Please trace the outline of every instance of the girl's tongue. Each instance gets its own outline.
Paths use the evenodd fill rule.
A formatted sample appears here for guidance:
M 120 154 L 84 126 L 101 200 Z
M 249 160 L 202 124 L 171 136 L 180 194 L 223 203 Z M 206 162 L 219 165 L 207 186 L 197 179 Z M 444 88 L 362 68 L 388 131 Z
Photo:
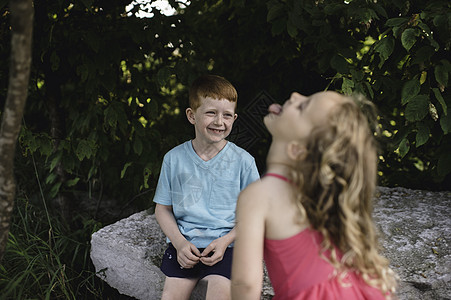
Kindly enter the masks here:
M 271 104 L 268 109 L 268 112 L 273 114 L 278 115 L 282 112 L 282 106 L 278 104 Z

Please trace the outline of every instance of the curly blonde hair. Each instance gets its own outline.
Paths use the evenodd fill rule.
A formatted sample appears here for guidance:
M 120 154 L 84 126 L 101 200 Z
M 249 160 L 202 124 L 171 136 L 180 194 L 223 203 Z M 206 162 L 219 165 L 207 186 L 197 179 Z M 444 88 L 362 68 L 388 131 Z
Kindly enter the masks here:
M 295 173 L 300 191 L 298 198 L 298 204 L 301 211 L 311 224 L 312 228 L 322 233 L 324 237 L 321 254 L 330 251 L 330 257 L 327 258 L 342 276 L 348 271 L 356 271 L 370 285 L 379 289 L 388 297 L 393 297 L 396 285 L 396 276 L 389 266 L 388 260 L 379 254 L 378 236 L 372 216 L 372 202 L 377 180 L 377 164 L 378 160 L 377 147 L 374 134 L 369 125 L 376 120 L 374 105 L 362 96 L 345 97 L 344 102 L 338 105 L 331 111 L 325 124 L 314 128 L 307 144 L 307 157 L 301 160 L 296 167 Z M 335 246 L 344 255 L 339 259 Z M 364 113 L 362 107 L 368 108 L 369 115 Z

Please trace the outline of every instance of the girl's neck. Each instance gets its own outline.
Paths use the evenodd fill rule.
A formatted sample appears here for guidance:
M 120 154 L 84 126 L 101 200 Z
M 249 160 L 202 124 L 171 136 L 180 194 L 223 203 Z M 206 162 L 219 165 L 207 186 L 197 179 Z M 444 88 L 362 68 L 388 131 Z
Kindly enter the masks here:
M 191 142 L 194 150 L 196 153 L 202 160 L 207 161 L 213 158 L 224 148 L 227 143 L 227 140 L 224 140 L 218 143 L 206 144 L 199 141 L 200 140 L 193 139 Z
M 271 160 L 273 161 L 268 160 L 267 163 L 267 169 L 266 173 L 271 173 L 280 175 L 287 178 L 288 180 L 292 180 L 293 178 L 292 179 L 293 166 L 288 163 L 286 163 L 282 161 L 277 162 L 279 161 Z
M 267 168 L 267 173 L 275 173 L 286 177 L 291 180 L 293 169 L 294 171 L 294 162 L 290 159 L 288 157 L 285 153 L 285 146 L 282 144 L 277 144 L 273 141 L 268 152 L 266 164 Z

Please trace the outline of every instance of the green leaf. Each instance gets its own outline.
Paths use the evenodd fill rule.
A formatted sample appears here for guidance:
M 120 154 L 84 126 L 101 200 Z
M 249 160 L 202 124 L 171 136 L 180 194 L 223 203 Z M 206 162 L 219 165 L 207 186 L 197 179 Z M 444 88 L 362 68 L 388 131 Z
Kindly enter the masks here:
M 366 81 L 365 84 L 368 90 L 370 97 L 370 99 L 373 99 L 374 97 L 373 87 L 370 83 Z
M 127 162 L 124 166 L 122 170 L 121 169 L 121 173 L 120 178 L 123 179 L 125 175 L 127 169 L 131 164 L 132 166 L 132 162 Z
M 144 181 L 144 186 L 146 189 L 149 188 L 149 183 L 148 185 L 149 178 L 152 173 L 150 168 L 149 167 L 145 167 L 143 171 L 144 175 L 143 173 Z
M 134 141 L 133 145 L 133 149 L 136 154 L 141 155 L 143 149 L 143 145 L 141 139 L 136 137 L 136 135 Z
M 448 72 L 447 68 L 443 65 L 436 65 L 434 70 L 434 74 L 436 79 L 438 83 L 446 87 L 448 82 Z
M 348 73 L 349 67 L 348 63 L 342 56 L 335 54 L 332 58 L 330 62 L 331 67 L 337 71 L 338 73 L 342 73 L 343 74 Z
M 445 152 L 444 154 L 443 152 L 439 158 L 437 165 L 437 171 L 439 176 L 443 177 L 451 173 L 451 156 L 449 152 Z
M 363 79 L 364 75 L 364 74 L 363 70 L 357 70 L 354 69 L 350 70 L 350 72 L 352 76 L 353 79 L 357 81 L 361 81 Z
M 417 128 L 418 130 L 416 136 L 416 147 L 420 147 L 420 146 L 425 144 L 429 139 L 430 134 L 430 130 L 429 129 L 424 123 L 421 122 L 417 124 Z
M 447 112 L 447 105 L 440 92 L 438 88 L 434 88 L 432 89 L 436 98 L 441 105 L 444 113 L 446 116 Z
M 269 9 L 267 16 L 267 22 L 270 22 L 274 20 L 279 17 L 283 16 L 285 12 L 285 6 L 281 4 L 276 4 L 272 6 Z
M 79 182 L 80 178 L 78 177 L 67 181 L 66 184 L 66 186 L 70 187 L 74 186 Z
M 61 162 L 62 157 L 63 153 L 64 152 L 60 152 L 51 160 L 50 167 L 50 172 L 52 172 L 59 162 Z
M 386 36 L 381 40 L 377 42 L 375 47 L 375 51 L 379 53 L 382 62 L 385 62 L 390 56 L 393 52 L 395 44 L 395 40 L 390 36 Z
M 353 90 L 354 84 L 355 83 L 351 80 L 346 78 L 343 78 L 342 89 L 343 93 L 347 95 L 351 95 Z
M 448 110 L 447 114 L 442 115 L 440 119 L 440 124 L 442 129 L 444 133 L 444 134 L 448 134 L 451 130 L 451 114 Z
M 57 177 L 57 174 L 53 172 L 51 173 L 47 176 L 45 183 L 47 184 L 52 183 L 53 183 Z
M 404 24 L 408 21 L 408 18 L 391 18 L 386 21 L 385 25 L 391 27 L 396 27 L 400 26 Z
M 434 48 L 433 48 L 429 46 L 424 46 L 417 50 L 413 56 L 412 63 L 413 64 L 423 64 L 429 61 L 431 57 L 435 52 Z
M 75 153 L 80 161 L 82 161 L 85 157 L 89 159 L 94 153 L 93 148 L 92 142 L 85 140 L 80 140 L 80 141 L 75 151 Z
M 171 75 L 171 71 L 170 68 L 165 66 L 158 71 L 157 76 L 157 80 L 160 85 L 165 85 L 169 79 Z
M 399 145 L 399 153 L 402 159 L 409 151 L 410 149 L 410 144 L 407 138 L 404 138 Z
M 409 81 L 405 83 L 402 89 L 401 94 L 401 102 L 403 106 L 407 103 L 420 92 L 420 82 L 418 79 L 414 78 Z
M 370 2 L 369 3 L 371 6 L 378 14 L 379 15 L 385 18 L 389 18 L 388 17 L 386 10 L 380 5 L 376 3 Z
M 405 112 L 405 117 L 408 121 L 413 122 L 422 120 L 428 113 L 429 105 L 428 96 L 426 95 L 418 95 L 413 98 L 409 102 L 406 107 Z
M 50 198 L 54 198 L 58 193 L 60 189 L 62 182 L 58 182 L 54 185 L 53 185 L 49 193 L 50 197 Z
M 419 34 L 418 30 L 411 28 L 407 28 L 409 29 L 404 30 L 401 37 L 401 41 L 404 48 L 405 48 L 408 52 L 411 48 L 415 43 L 417 39 L 418 34 Z
M 109 125 L 110 127 L 115 128 L 117 124 L 118 118 L 117 112 L 115 110 L 112 105 L 111 105 L 107 107 L 104 112 L 104 117 L 105 123 Z
M 295 38 L 296 37 L 298 33 L 297 29 L 291 22 L 287 22 L 287 31 L 289 35 L 293 38 Z

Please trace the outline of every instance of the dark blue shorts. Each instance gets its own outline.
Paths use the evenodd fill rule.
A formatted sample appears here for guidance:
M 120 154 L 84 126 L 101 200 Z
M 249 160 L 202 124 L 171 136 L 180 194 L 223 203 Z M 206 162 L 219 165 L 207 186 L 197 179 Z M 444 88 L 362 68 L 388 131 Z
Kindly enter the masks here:
M 161 267 L 161 271 L 168 277 L 186 278 L 196 278 L 201 279 L 209 275 L 220 275 L 230 279 L 231 277 L 232 258 L 233 254 L 233 248 L 227 248 L 225 252 L 222 260 L 212 266 L 207 266 L 200 262 L 196 264 L 193 268 L 186 269 L 181 267 L 177 260 L 177 251 L 173 245 L 170 242 L 163 256 Z M 200 253 L 205 249 L 199 249 Z

